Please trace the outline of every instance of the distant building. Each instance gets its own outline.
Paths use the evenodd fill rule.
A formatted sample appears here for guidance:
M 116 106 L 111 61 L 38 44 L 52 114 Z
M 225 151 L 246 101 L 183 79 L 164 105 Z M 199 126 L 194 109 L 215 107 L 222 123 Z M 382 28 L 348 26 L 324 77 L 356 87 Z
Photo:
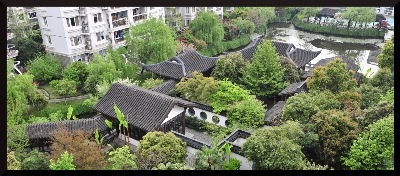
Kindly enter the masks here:
M 166 15 L 170 15 L 173 11 L 173 9 L 175 9 L 177 13 L 181 15 L 181 19 L 183 20 L 183 26 L 187 28 L 192 20 L 195 18 L 197 13 L 201 11 L 201 9 L 205 9 L 203 10 L 208 11 L 215 12 L 222 20 L 223 16 L 223 7 L 165 7 L 165 13 Z

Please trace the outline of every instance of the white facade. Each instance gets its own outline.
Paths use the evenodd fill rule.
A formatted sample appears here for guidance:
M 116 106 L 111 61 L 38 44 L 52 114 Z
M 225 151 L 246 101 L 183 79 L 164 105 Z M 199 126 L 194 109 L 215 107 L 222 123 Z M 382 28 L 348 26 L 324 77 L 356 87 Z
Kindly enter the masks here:
M 176 105 L 173 106 L 175 107 L 173 107 L 168 115 L 168 117 L 161 123 L 163 124 L 175 117 L 183 112 L 184 112 L 184 108 Z
M 188 116 L 194 116 L 199 119 L 202 119 L 210 123 L 216 124 L 216 125 L 224 127 L 227 127 L 226 122 L 228 119 L 224 116 L 219 115 L 212 112 L 207 111 L 202 109 L 196 108 L 188 108 L 185 114 Z M 214 116 L 214 119 L 218 119 L 219 120 L 215 121 L 213 119 Z M 194 114 L 193 112 L 194 110 Z
M 43 43 L 47 52 L 70 59 L 69 62 L 78 61 L 89 62 L 89 56 L 94 53 L 105 54 L 107 48 L 109 44 L 115 48 L 125 45 L 123 33 L 128 31 L 130 26 L 139 24 L 150 17 L 165 18 L 163 7 L 157 7 L 153 8 L 147 7 L 36 7 L 36 15 L 38 19 L 40 28 L 42 32 Z

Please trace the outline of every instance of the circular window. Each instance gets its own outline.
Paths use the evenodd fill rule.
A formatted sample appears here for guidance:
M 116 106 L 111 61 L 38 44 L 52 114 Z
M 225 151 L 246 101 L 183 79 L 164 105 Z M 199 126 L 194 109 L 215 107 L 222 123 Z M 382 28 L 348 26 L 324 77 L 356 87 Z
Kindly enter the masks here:
M 188 109 L 189 114 L 193 116 L 194 114 L 195 116 L 195 112 L 193 108 L 189 108 L 189 111 Z
M 205 112 L 201 112 L 200 115 L 200 117 L 204 120 L 208 119 L 207 118 L 207 114 Z
M 218 124 L 220 120 L 218 116 L 213 116 L 212 119 L 213 122 L 217 124 L 217 122 Z
M 225 126 L 227 127 L 231 124 L 230 123 L 227 119 L 225 122 Z

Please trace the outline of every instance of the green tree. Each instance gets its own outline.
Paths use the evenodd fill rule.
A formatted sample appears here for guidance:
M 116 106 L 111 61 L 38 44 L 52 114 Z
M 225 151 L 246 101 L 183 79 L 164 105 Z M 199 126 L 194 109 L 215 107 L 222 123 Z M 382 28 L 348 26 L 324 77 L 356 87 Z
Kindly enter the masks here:
M 169 162 L 165 164 L 163 163 L 161 163 L 152 169 L 153 170 L 192 170 L 185 166 L 187 165 L 180 163 L 173 163 Z
M 363 27 L 366 27 L 366 25 L 375 21 L 376 17 L 376 12 L 375 8 L 371 7 L 348 7 L 344 12 L 340 14 L 340 17 L 348 20 L 348 28 L 351 26 L 352 22 L 356 22 L 354 24 L 355 26 L 358 22 L 361 26 L 364 22 L 365 26 Z
M 365 127 L 383 118 L 385 118 L 390 114 L 394 113 L 394 102 L 382 101 L 381 100 L 378 104 L 369 108 L 364 110 L 364 117 L 362 120 L 362 125 Z
M 68 154 L 67 150 L 66 152 L 65 150 L 64 154 L 62 154 L 60 158 L 55 162 L 51 159 L 49 168 L 52 170 L 75 170 L 75 167 L 73 163 L 73 154 Z
M 284 71 L 284 73 L 283 80 L 286 82 L 293 83 L 300 82 L 300 80 L 301 70 L 297 68 L 297 65 L 290 59 L 286 57 L 280 57 L 280 62 L 282 67 Z
M 59 60 L 55 57 L 49 54 L 44 54 L 46 55 L 42 55 L 38 56 L 33 60 L 29 62 L 28 67 L 29 73 L 33 75 L 35 80 L 45 83 L 51 81 L 51 80 L 59 78 L 61 74 L 61 64 Z
M 224 165 L 224 170 L 239 170 L 239 169 L 241 165 L 241 161 L 235 158 L 231 158 L 228 163 Z
M 394 72 L 390 71 L 390 69 L 386 68 L 382 68 L 384 69 L 379 69 L 377 73 L 369 80 L 369 83 L 373 86 L 379 88 L 382 92 L 386 92 L 392 88 L 393 86 L 394 88 Z
M 143 138 L 140 142 L 135 154 L 137 158 L 135 159 L 139 169 L 143 170 L 149 170 L 161 163 L 165 163 L 169 162 L 174 163 L 184 163 L 187 156 L 186 148 L 186 143 L 181 140 L 182 139 L 177 138 L 174 134 L 170 132 L 166 133 L 160 132 L 148 132 Z
M 158 63 L 163 61 L 174 56 L 178 46 L 178 43 L 175 39 L 175 35 L 173 31 L 159 19 L 154 18 L 145 21 L 138 25 L 130 26 L 129 33 L 126 38 L 127 48 L 133 53 L 134 63 L 142 62 L 143 63 Z
M 135 156 L 132 154 L 131 154 L 127 145 L 124 146 L 116 149 L 108 153 L 109 156 L 108 160 L 110 163 L 109 169 L 114 170 L 137 170 L 137 166 L 135 162 Z
M 341 91 L 351 90 L 356 87 L 357 81 L 353 77 L 355 73 L 354 71 L 350 70 L 347 73 L 346 68 L 347 64 L 342 62 L 342 59 L 336 57 L 332 62 L 328 63 L 326 67 L 321 66 L 317 66 L 312 72 L 312 77 L 307 78 L 307 87 L 311 90 L 318 90 L 322 91 L 325 90 L 329 90 L 333 92 L 333 93 L 337 93 Z
M 307 22 L 309 22 L 309 18 L 317 15 L 321 10 L 321 8 L 319 7 L 305 7 L 298 13 L 298 17 L 302 19 L 305 18 L 307 18 Z
M 357 88 L 357 90 L 361 95 L 362 96 L 361 103 L 361 109 L 366 109 L 377 104 L 379 102 L 382 92 L 379 88 L 375 87 L 374 87 L 370 84 L 361 84 L 359 88 Z
M 48 170 L 49 168 L 49 164 L 50 164 L 48 159 L 46 153 L 40 152 L 37 150 L 33 150 L 27 154 L 27 157 L 22 161 L 21 165 L 21 169 L 24 170 Z
M 169 9 L 169 13 L 166 13 L 165 16 L 165 24 L 167 24 L 171 29 L 173 31 L 177 33 L 181 31 L 183 28 L 183 20 L 182 20 L 180 12 L 177 9 L 177 7 L 168 7 Z
M 254 94 L 260 96 L 272 96 L 282 90 L 287 84 L 283 79 L 284 74 L 276 49 L 274 45 L 272 45 L 271 41 L 267 40 L 258 46 L 251 63 L 246 65 L 245 71 L 243 75 L 243 82 L 250 91 Z
M 328 110 L 324 111 L 321 111 L 311 117 L 315 124 L 317 133 L 319 137 L 319 147 L 317 153 L 319 159 L 321 163 L 327 164 L 335 168 L 341 168 L 340 157 L 346 155 L 352 143 L 357 137 L 360 132 L 359 125 L 350 118 L 348 113 L 346 112 L 334 110 Z
M 387 118 L 384 118 L 368 126 L 364 132 L 354 141 L 347 156 L 342 157 L 344 164 L 348 167 L 353 170 L 393 170 L 394 166 L 394 116 L 392 115 Z
M 382 95 L 381 96 L 381 101 L 388 101 L 386 102 L 394 103 L 394 87 L 391 88 L 391 89 L 386 92 L 386 94 Z
M 63 79 L 59 81 L 58 82 L 54 87 L 53 93 L 60 96 L 64 96 L 66 103 L 66 98 L 71 96 L 75 94 L 76 94 L 77 89 L 76 88 L 76 82 L 71 80 L 65 79 Z
M 222 24 L 224 28 L 224 39 L 230 41 L 231 41 L 236 38 L 238 37 L 239 31 L 236 25 L 231 22 L 232 21 L 226 21 L 226 20 L 222 22 Z
M 86 64 L 82 62 L 74 62 L 70 64 L 62 71 L 62 77 L 63 79 L 67 79 L 75 82 L 80 85 L 83 85 L 87 78 L 89 73 L 87 64 Z
M 213 44 L 222 41 L 222 40 L 224 36 L 224 29 L 222 24 L 221 23 L 220 19 L 216 13 L 212 12 L 200 11 L 201 12 L 197 13 L 195 18 L 189 25 L 189 27 L 192 33 L 196 38 L 204 41 L 208 44 Z
M 10 150 L 7 147 L 7 170 L 20 170 L 21 168 L 21 164 L 17 159 L 15 155 L 15 152 Z
M 25 38 L 19 38 L 15 44 L 15 49 L 19 51 L 18 56 L 15 58 L 19 61 L 21 61 L 21 65 L 24 66 L 36 57 L 45 53 L 45 49 L 43 45 L 42 37 L 41 36 L 40 31 L 33 31 L 33 33 L 29 35 Z
M 216 63 L 216 65 L 213 70 L 211 74 L 211 76 L 217 79 L 218 80 L 222 80 L 225 78 L 227 78 L 233 82 L 237 84 L 239 84 L 246 64 L 240 52 L 235 52 L 233 53 L 229 53 L 226 57 L 225 55 L 219 56 L 219 58 Z
M 211 100 L 208 98 L 212 95 L 217 92 L 218 81 L 216 80 L 212 77 L 205 77 L 200 73 L 196 71 L 192 73 L 192 77 L 190 78 L 182 78 L 180 82 L 175 86 L 177 90 L 181 93 L 181 97 L 183 97 L 190 100 L 199 102 L 207 104 L 211 103 Z
M 218 148 L 218 146 L 214 143 L 212 147 L 210 148 L 206 146 L 203 146 L 202 150 L 201 148 L 201 151 L 196 152 L 195 157 L 195 169 L 198 170 L 223 170 L 224 161 L 223 154 Z
M 258 33 L 263 33 L 266 31 L 268 23 L 272 22 L 272 19 L 275 18 L 275 7 L 254 7 L 247 9 L 247 10 L 242 17 L 245 19 L 247 19 L 253 22 L 255 26 L 255 32 Z
M 106 58 L 113 61 L 114 64 L 117 71 L 121 72 L 121 74 L 120 78 L 127 78 L 131 79 L 136 78 L 138 74 L 137 74 L 140 69 L 140 67 L 137 63 L 127 62 L 127 60 L 129 56 L 126 48 L 125 47 L 121 47 L 115 50 L 110 45 L 107 49 L 107 53 Z
M 232 19 L 232 23 L 236 25 L 238 29 L 242 31 L 242 33 L 247 34 L 253 34 L 255 29 L 255 26 L 253 22 L 249 20 L 243 19 L 241 18 L 243 17 L 239 17 L 236 19 Z
M 237 85 L 236 85 L 227 79 L 218 82 L 218 84 L 217 91 L 210 94 L 209 99 L 212 103 L 210 104 L 213 108 L 213 112 L 218 113 L 227 110 L 230 106 L 236 102 L 251 98 L 250 96 L 250 92 L 247 90 L 242 88 Z
M 159 79 L 149 78 L 150 79 L 146 79 L 142 85 L 142 87 L 144 87 L 146 89 L 150 89 L 155 87 L 163 83 L 164 81 L 163 79 Z
M 304 155 L 301 151 L 301 146 L 300 146 L 291 140 L 286 137 L 276 133 L 272 130 L 263 128 L 260 128 L 255 131 L 246 141 L 243 145 L 242 150 L 246 158 L 253 162 L 253 169 L 258 170 L 298 170 L 304 168 L 305 164 Z
M 328 168 L 328 165 L 323 165 L 323 166 L 316 164 L 313 162 L 306 161 L 306 166 L 302 169 L 305 170 L 328 170 L 329 166 Z
M 85 91 L 90 93 L 93 94 L 97 94 L 96 87 L 99 84 L 104 81 L 110 83 L 116 79 L 120 77 L 121 73 L 120 71 L 117 71 L 114 63 L 112 60 L 103 58 L 102 56 L 95 54 L 94 56 L 95 58 L 88 65 L 88 70 L 89 74 L 87 79 L 85 82 L 85 88 L 84 86 Z
M 385 43 L 383 48 L 381 54 L 378 55 L 378 64 L 380 68 L 389 68 L 393 73 L 394 69 L 394 36 L 392 36 L 390 40 L 389 40 Z
M 251 127 L 255 128 L 260 127 L 264 125 L 265 113 L 265 107 L 262 102 L 263 101 L 257 100 L 255 96 L 252 96 L 252 98 L 245 99 L 241 101 L 236 102 L 231 106 L 228 108 L 227 113 L 227 118 L 228 118 L 230 122 L 237 123 L 246 127 Z

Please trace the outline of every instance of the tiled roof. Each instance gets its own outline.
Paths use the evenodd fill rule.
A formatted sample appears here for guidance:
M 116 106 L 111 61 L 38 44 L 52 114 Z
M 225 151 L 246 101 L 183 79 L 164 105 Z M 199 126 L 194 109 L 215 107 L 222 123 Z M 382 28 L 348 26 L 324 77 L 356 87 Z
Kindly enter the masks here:
M 283 90 L 278 94 L 279 96 L 292 94 L 300 92 L 301 88 L 305 83 L 305 81 L 300 81 L 302 82 L 293 83 L 289 85 Z
M 157 64 L 149 64 L 151 65 L 142 64 L 143 68 L 156 74 L 160 75 L 164 77 L 171 78 L 177 80 L 181 79 L 183 77 L 191 77 L 192 72 L 196 71 L 200 72 L 204 72 L 214 67 L 216 63 L 217 57 L 207 57 L 200 54 L 197 51 L 191 50 L 186 52 L 185 52 L 165 61 L 161 62 Z
M 330 17 L 334 17 L 335 14 L 341 10 L 339 9 L 324 8 L 315 16 L 322 17 L 320 16 L 324 17 L 328 16 Z
M 318 56 L 321 52 L 322 51 L 308 51 L 303 49 L 297 48 L 288 54 L 289 58 L 299 67 L 303 67 L 312 60 Z
M 245 61 L 249 61 L 251 62 L 252 60 L 258 45 L 264 41 L 260 38 L 257 38 L 255 39 L 249 43 L 250 44 L 243 49 L 238 52 L 241 52 L 243 57 Z
M 277 50 L 278 55 L 283 56 L 290 58 L 289 56 L 290 50 L 291 48 L 295 49 L 294 45 L 289 43 L 280 42 L 276 41 L 272 41 L 272 43 L 276 48 L 276 52 Z
M 129 86 L 118 83 L 114 83 L 111 87 L 107 92 L 99 101 L 93 108 L 95 110 L 109 117 L 117 119 L 116 114 L 114 110 L 114 102 L 121 111 L 128 119 L 129 124 L 146 131 L 151 131 L 158 127 L 167 117 L 174 105 L 183 106 L 196 106 L 195 104 L 181 99 L 165 95 L 161 93 L 135 86 Z
M 266 112 L 265 120 L 264 121 L 266 125 L 270 125 L 271 126 L 276 125 L 275 123 L 277 119 L 274 118 L 279 117 L 280 117 L 281 114 L 286 102 L 284 101 L 279 101 L 270 109 Z
M 175 86 L 178 82 L 176 80 L 170 79 L 172 80 L 169 80 L 151 89 L 149 89 L 163 94 L 168 94 L 169 91 L 175 87 Z
M 362 77 L 362 74 L 358 72 L 359 68 L 359 67 L 355 62 L 353 59 L 351 59 L 341 56 L 337 56 L 329 58 L 323 59 L 322 59 L 316 63 L 312 69 L 316 68 L 318 66 L 326 66 L 328 63 L 332 61 L 336 58 L 342 58 L 343 62 L 347 64 L 346 71 L 353 70 L 355 73 L 354 78 L 358 81 L 360 81 Z M 308 77 L 312 76 L 312 70 L 308 71 L 310 72 L 306 72 L 302 75 L 302 79 L 304 79 Z
M 381 53 L 381 49 L 377 49 L 379 50 L 370 51 L 367 61 L 369 63 L 376 63 L 377 65 L 378 61 L 377 56 Z
M 54 130 L 55 130 L 61 126 L 62 126 L 68 130 L 73 131 L 82 130 L 89 133 L 93 133 L 97 128 L 99 132 L 106 131 L 108 127 L 105 123 L 105 118 L 100 115 L 97 115 L 97 116 L 87 119 L 69 120 L 53 122 L 49 122 L 33 124 L 28 124 L 26 130 L 28 134 L 30 139 L 50 138 Z

